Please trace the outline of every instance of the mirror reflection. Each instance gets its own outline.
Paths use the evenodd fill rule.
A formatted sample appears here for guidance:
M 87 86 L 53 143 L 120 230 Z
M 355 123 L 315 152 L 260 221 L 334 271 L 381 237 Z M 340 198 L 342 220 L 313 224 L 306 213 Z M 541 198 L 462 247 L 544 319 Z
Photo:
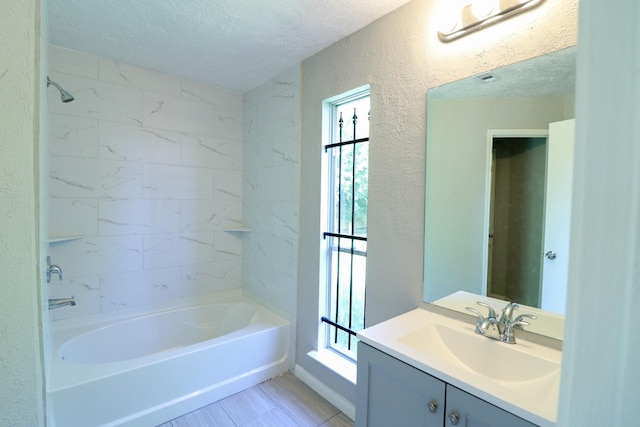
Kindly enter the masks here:
M 575 48 L 568 48 L 432 89 L 428 93 L 427 145 L 426 152 L 425 256 L 424 301 L 432 302 L 459 291 L 515 302 L 557 313 L 564 313 L 565 306 L 568 268 L 575 87 Z

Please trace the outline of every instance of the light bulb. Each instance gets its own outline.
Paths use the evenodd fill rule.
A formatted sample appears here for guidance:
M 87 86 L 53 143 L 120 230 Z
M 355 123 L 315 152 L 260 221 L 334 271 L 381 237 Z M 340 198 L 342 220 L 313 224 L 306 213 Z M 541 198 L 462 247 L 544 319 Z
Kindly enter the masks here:
M 474 0 L 471 5 L 471 11 L 474 16 L 479 19 L 483 19 L 489 17 L 496 10 L 498 5 L 496 0 Z
M 462 25 L 460 11 L 460 6 L 459 1 L 450 1 L 445 3 L 440 12 L 438 20 L 440 22 L 438 26 L 439 31 L 444 34 L 448 34 L 460 29 Z

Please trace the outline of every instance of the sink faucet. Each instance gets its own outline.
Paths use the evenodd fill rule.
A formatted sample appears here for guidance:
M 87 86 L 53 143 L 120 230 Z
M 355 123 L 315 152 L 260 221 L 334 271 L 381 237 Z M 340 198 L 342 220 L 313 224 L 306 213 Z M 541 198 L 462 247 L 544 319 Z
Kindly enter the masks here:
M 73 296 L 69 298 L 48 299 L 49 305 L 49 310 L 65 306 L 75 306 L 76 304 L 75 300 Z
M 519 305 L 513 302 L 510 302 L 503 308 L 499 322 L 505 325 L 510 322 L 512 322 L 514 312 L 519 308 Z
M 488 309 L 488 313 L 485 318 L 476 308 L 466 307 L 467 310 L 477 315 L 475 332 L 481 335 L 510 344 L 516 344 L 514 329 L 522 329 L 523 326 L 528 326 L 530 323 L 523 318 L 536 319 L 536 316 L 528 314 L 522 314 L 513 319 L 514 313 L 519 307 L 517 303 L 510 302 L 504 307 L 499 318 L 495 310 L 485 302 L 477 302 L 477 304 Z

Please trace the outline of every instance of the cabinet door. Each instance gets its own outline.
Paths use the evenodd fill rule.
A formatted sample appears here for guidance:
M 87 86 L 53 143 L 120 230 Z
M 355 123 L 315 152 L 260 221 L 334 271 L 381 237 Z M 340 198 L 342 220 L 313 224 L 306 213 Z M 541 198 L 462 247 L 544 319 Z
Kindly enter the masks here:
M 392 426 L 413 427 L 443 427 L 444 413 L 445 383 L 431 376 L 361 342 L 358 343 L 358 368 L 356 410 L 356 427 L 388 427 Z
M 535 425 L 527 421 L 497 407 L 485 401 L 467 393 L 450 385 L 447 385 L 446 396 L 446 404 L 445 427 L 455 426 L 458 427 L 536 427 Z

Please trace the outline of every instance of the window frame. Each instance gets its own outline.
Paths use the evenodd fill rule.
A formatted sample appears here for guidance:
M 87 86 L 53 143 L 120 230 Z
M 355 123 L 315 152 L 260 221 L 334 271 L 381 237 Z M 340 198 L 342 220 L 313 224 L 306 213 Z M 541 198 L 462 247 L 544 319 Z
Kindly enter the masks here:
M 321 216 L 322 242 L 320 266 L 320 324 L 318 337 L 319 347 L 330 350 L 354 362 L 357 358 L 355 331 L 349 329 L 338 323 L 339 319 L 332 320 L 332 291 L 334 287 L 332 279 L 339 283 L 340 279 L 335 277 L 332 273 L 333 265 L 333 256 L 345 254 L 351 255 L 351 264 L 349 268 L 350 280 L 350 292 L 353 292 L 353 273 L 354 257 L 364 257 L 364 273 L 362 287 L 366 290 L 366 243 L 364 249 L 356 247 L 359 240 L 367 241 L 366 234 L 362 236 L 353 229 L 356 223 L 354 206 L 352 206 L 351 230 L 352 234 L 335 233 L 335 200 L 332 196 L 336 183 L 335 165 L 336 161 L 331 151 L 337 147 L 353 146 L 354 157 L 351 161 L 355 161 L 357 144 L 369 141 L 369 132 L 366 137 L 353 139 L 349 136 L 340 140 L 338 117 L 337 112 L 339 107 L 364 98 L 369 98 L 369 110 L 366 117 L 358 117 L 358 121 L 365 119 L 368 125 L 371 99 L 370 86 L 366 85 L 324 101 L 323 110 L 322 167 Z M 338 330 L 349 333 L 347 351 L 341 350 L 337 344 Z M 362 289 L 362 315 L 361 324 L 364 328 L 365 291 Z M 346 237 L 353 241 L 347 247 L 339 245 L 340 241 Z M 355 204 L 355 194 L 352 194 L 352 205 Z M 350 306 L 349 319 L 351 321 L 352 308 Z M 368 175 L 367 177 L 367 199 L 368 197 Z M 367 147 L 367 167 L 369 147 Z M 348 302 L 352 303 L 352 294 Z M 356 179 L 354 174 L 351 179 Z M 342 273 L 337 271 L 338 276 Z

